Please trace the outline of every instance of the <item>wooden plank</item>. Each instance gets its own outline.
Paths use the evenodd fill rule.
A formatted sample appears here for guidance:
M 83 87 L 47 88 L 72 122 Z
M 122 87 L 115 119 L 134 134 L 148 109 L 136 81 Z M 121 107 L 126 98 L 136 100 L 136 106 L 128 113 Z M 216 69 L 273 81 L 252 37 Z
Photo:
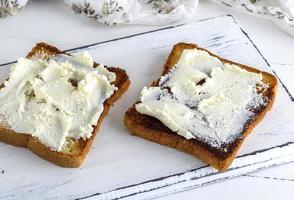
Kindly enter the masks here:
M 157 78 L 168 55 L 173 45 L 180 41 L 196 43 L 224 57 L 268 71 L 272 70 L 255 46 L 238 24 L 235 19 L 230 16 L 222 16 L 197 22 L 192 24 L 176 26 L 100 43 L 93 44 L 70 50 L 73 53 L 86 49 L 95 59 L 108 65 L 121 66 L 127 70 L 133 83 L 127 93 L 111 110 L 108 117 L 104 122 L 85 163 L 80 169 L 63 169 L 36 157 L 29 151 L 0 143 L 0 171 L 4 170 L 5 174 L 0 174 L 0 198 L 11 199 L 27 198 L 34 199 L 38 197 L 76 199 L 80 198 L 113 199 L 126 197 L 130 199 L 147 199 L 212 183 L 278 164 L 289 162 L 293 160 L 294 137 L 293 135 L 294 105 L 287 91 L 280 85 L 278 96 L 272 112 L 268 114 L 262 123 L 257 127 L 246 141 L 229 171 L 224 173 L 218 173 L 194 157 L 178 151 L 158 145 L 130 135 L 127 129 L 123 125 L 122 121 L 124 113 L 129 106 L 138 99 L 141 88 Z M 1 80 L 7 78 L 9 70 L 4 66 L 0 68 Z
M 294 64 L 277 64 L 273 63 L 272 66 L 272 68 L 275 72 L 278 77 L 279 77 L 280 81 L 283 85 L 285 89 L 288 93 L 293 101 L 294 101 L 294 80 L 291 75 L 294 74 Z

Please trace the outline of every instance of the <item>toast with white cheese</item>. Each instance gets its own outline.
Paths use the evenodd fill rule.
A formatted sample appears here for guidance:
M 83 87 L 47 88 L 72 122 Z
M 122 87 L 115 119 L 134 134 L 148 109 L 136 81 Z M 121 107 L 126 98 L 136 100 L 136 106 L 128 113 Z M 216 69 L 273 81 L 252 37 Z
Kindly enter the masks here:
M 1 120 L 0 133 L 0 141 L 13 145 L 27 148 L 39 156 L 57 165 L 64 167 L 79 167 L 86 156 L 90 148 L 100 126 L 109 109 L 115 101 L 119 99 L 124 92 L 128 89 L 130 82 L 128 75 L 123 69 L 112 67 L 106 67 L 102 66 L 98 74 L 101 72 L 115 75 L 115 79 L 109 82 L 108 87 L 115 88 L 109 96 L 105 96 L 105 100 L 101 104 L 101 111 L 99 116 L 96 116 L 97 120 L 89 127 L 90 133 L 87 137 L 81 137 L 77 139 L 68 135 L 64 139 L 65 145 L 60 149 L 54 149 L 43 142 L 37 137 L 35 137 L 30 134 L 26 134 L 15 132 L 5 120 Z M 27 58 L 30 60 L 50 60 L 58 57 L 60 58 L 71 59 L 72 56 L 52 46 L 45 43 L 39 43 L 28 53 Z M 67 86 L 73 88 L 72 90 L 77 90 L 77 88 L 83 86 L 76 80 L 68 80 L 72 86 Z M 85 66 L 82 64 L 78 64 L 85 68 L 89 67 L 90 68 L 85 70 L 95 70 L 99 67 L 99 64 L 91 62 L 93 66 Z M 46 138 L 49 135 L 55 135 L 48 130 L 43 129 L 48 135 L 40 133 L 41 136 Z M 35 80 L 39 80 L 39 82 L 46 81 L 37 76 L 37 79 L 35 77 L 33 84 L 38 84 Z M 70 101 L 74 102 L 77 99 L 69 99 L 69 102 L 65 102 L 65 107 L 71 103 Z M 53 104 L 54 112 L 55 113 L 61 112 L 58 106 L 55 108 Z M 55 75 L 54 72 L 45 77 L 50 78 Z M 39 95 L 46 90 L 38 90 Z M 4 89 L 5 85 L 3 83 L 0 88 Z M 25 108 L 32 109 L 27 104 Z M 102 80 L 106 79 L 104 75 L 101 79 Z M 51 94 L 51 100 L 55 98 Z M 52 141 L 48 141 L 48 145 L 52 143 Z M 77 115 L 83 116 L 82 112 Z M 51 128 L 48 120 L 48 127 Z M 45 118 L 40 117 L 40 121 Z M 38 95 L 34 94 L 35 99 L 36 97 Z M 74 71 L 74 68 L 69 69 Z M 50 84 L 50 83 L 51 79 L 47 83 Z M 55 87 L 57 90 L 59 86 Z M 89 76 L 90 78 L 92 71 L 91 72 Z M 34 90 L 35 94 L 37 90 Z M 45 103 L 40 101 L 39 103 Z M 76 120 L 73 116 L 74 121 Z M 61 93 L 63 92 L 61 88 Z
M 221 171 L 226 170 L 230 165 L 235 157 L 245 138 L 262 119 L 267 111 L 271 109 L 275 98 L 278 84 L 277 79 L 272 74 L 225 59 L 213 54 L 207 50 L 199 47 L 194 44 L 180 43 L 175 45 L 165 65 L 160 79 L 154 81 L 149 88 L 145 87 L 142 91 L 140 100 L 127 110 L 124 118 L 124 122 L 126 126 L 134 135 L 139 136 L 156 143 L 175 148 L 193 155 L 199 158 L 206 163 Z

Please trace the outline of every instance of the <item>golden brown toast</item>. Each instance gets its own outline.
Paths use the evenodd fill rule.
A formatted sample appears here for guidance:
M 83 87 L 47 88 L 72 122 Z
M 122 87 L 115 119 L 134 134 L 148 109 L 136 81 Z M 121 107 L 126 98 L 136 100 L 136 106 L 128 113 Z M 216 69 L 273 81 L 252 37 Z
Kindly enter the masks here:
M 110 108 L 114 102 L 120 98 L 123 93 L 127 90 L 130 84 L 129 78 L 125 70 L 118 68 L 111 67 L 107 67 L 108 70 L 116 74 L 116 79 L 113 84 L 118 88 L 113 95 L 104 102 L 104 109 L 93 131 L 92 135 L 89 139 L 85 140 L 81 139 L 75 140 L 72 138 L 67 138 L 68 144 L 65 151 L 62 152 L 54 151 L 45 145 L 41 143 L 38 139 L 30 135 L 26 134 L 17 133 L 9 129 L 3 123 L 0 127 L 0 141 L 13 145 L 20 147 L 26 147 L 37 155 L 57 165 L 64 167 L 79 167 L 85 158 L 90 148 L 100 126 L 104 118 L 107 114 Z M 58 54 L 65 54 L 65 53 L 52 46 L 45 43 L 39 43 L 28 53 L 27 58 L 31 59 L 36 58 L 48 58 L 53 57 Z M 93 67 L 98 66 L 96 62 Z
M 180 43 L 175 45 L 162 71 L 162 75 L 166 74 L 179 60 L 183 51 L 186 49 L 193 49 L 195 48 L 206 51 L 211 55 L 217 57 L 224 63 L 234 64 L 249 71 L 257 73 L 262 73 L 263 77 L 263 82 L 269 85 L 269 87 L 261 93 L 268 98 L 268 104 L 259 108 L 253 112 L 256 114 L 244 126 L 244 128 L 239 138 L 230 143 L 226 147 L 227 151 L 223 151 L 217 148 L 213 147 L 198 139 L 187 139 L 173 132 L 162 123 L 162 122 L 155 118 L 147 115 L 140 114 L 135 108 L 135 104 L 129 108 L 125 115 L 124 120 L 125 125 L 131 130 L 133 134 L 162 145 L 169 146 L 193 155 L 199 158 L 206 163 L 221 171 L 226 170 L 230 165 L 235 157 L 245 138 L 252 130 L 263 118 L 266 112 L 271 109 L 276 95 L 278 83 L 276 78 L 269 73 L 237 63 L 218 57 L 205 49 L 201 48 L 194 44 Z M 158 86 L 159 79 L 151 84 L 153 86 Z

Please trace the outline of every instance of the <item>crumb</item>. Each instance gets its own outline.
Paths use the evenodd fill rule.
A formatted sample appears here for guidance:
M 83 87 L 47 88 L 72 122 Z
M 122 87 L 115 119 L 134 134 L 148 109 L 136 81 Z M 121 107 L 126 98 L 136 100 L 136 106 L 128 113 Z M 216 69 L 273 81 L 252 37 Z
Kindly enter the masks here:
M 77 87 L 78 85 L 78 80 L 74 79 L 69 79 L 68 82 L 70 82 L 73 87 Z
M 2 169 L 1 174 L 4 174 L 6 172 L 3 170 Z

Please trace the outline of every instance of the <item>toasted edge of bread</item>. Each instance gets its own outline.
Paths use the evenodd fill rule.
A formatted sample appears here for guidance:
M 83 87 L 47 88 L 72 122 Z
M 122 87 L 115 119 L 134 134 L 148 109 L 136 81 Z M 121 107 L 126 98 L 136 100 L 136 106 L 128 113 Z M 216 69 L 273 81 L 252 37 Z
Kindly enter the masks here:
M 164 67 L 161 75 L 165 74 L 177 63 L 181 56 L 182 52 L 186 49 L 192 49 L 196 48 L 208 52 L 209 54 L 218 58 L 224 63 L 234 64 L 249 71 L 262 74 L 264 83 L 268 84 L 269 88 L 262 94 L 268 98 L 268 104 L 255 111 L 256 115 L 245 125 L 242 133 L 240 133 L 240 137 L 228 145 L 228 151 L 224 152 L 212 147 L 200 140 L 194 139 L 187 139 L 173 132 L 160 121 L 153 117 L 141 114 L 135 109 L 135 104 L 129 108 L 124 117 L 124 124 L 131 131 L 133 135 L 139 136 L 156 143 L 174 148 L 193 155 L 220 171 L 226 170 L 231 164 L 244 140 L 258 123 L 262 120 L 266 112 L 272 108 L 277 91 L 278 83 L 276 77 L 269 73 L 241 64 L 217 56 L 205 49 L 201 48 L 194 44 L 182 43 L 178 43 L 173 48 Z M 151 86 L 157 86 L 159 79 L 152 82 Z
M 115 101 L 119 99 L 122 95 L 128 88 L 130 84 L 129 78 L 125 70 L 118 68 L 111 67 L 107 67 L 108 70 L 116 74 L 116 79 L 113 84 L 118 88 L 111 97 L 107 99 L 104 103 L 104 109 L 98 121 L 93 130 L 92 135 L 89 139 L 85 140 L 81 139 L 75 140 L 72 138 L 68 138 L 68 144 L 66 150 L 61 152 L 56 151 L 45 145 L 38 139 L 28 134 L 17 133 L 9 129 L 3 123 L 0 127 L 0 141 L 16 146 L 21 147 L 25 147 L 32 151 L 32 152 L 46 160 L 51 162 L 57 165 L 70 168 L 79 167 L 82 163 L 86 156 L 90 148 L 100 126 L 104 118 L 107 114 L 110 108 Z M 39 43 L 28 53 L 27 58 L 31 59 L 36 58 L 49 58 L 55 55 L 65 53 L 50 45 L 45 43 Z M 94 65 L 95 66 L 99 65 L 96 62 Z

